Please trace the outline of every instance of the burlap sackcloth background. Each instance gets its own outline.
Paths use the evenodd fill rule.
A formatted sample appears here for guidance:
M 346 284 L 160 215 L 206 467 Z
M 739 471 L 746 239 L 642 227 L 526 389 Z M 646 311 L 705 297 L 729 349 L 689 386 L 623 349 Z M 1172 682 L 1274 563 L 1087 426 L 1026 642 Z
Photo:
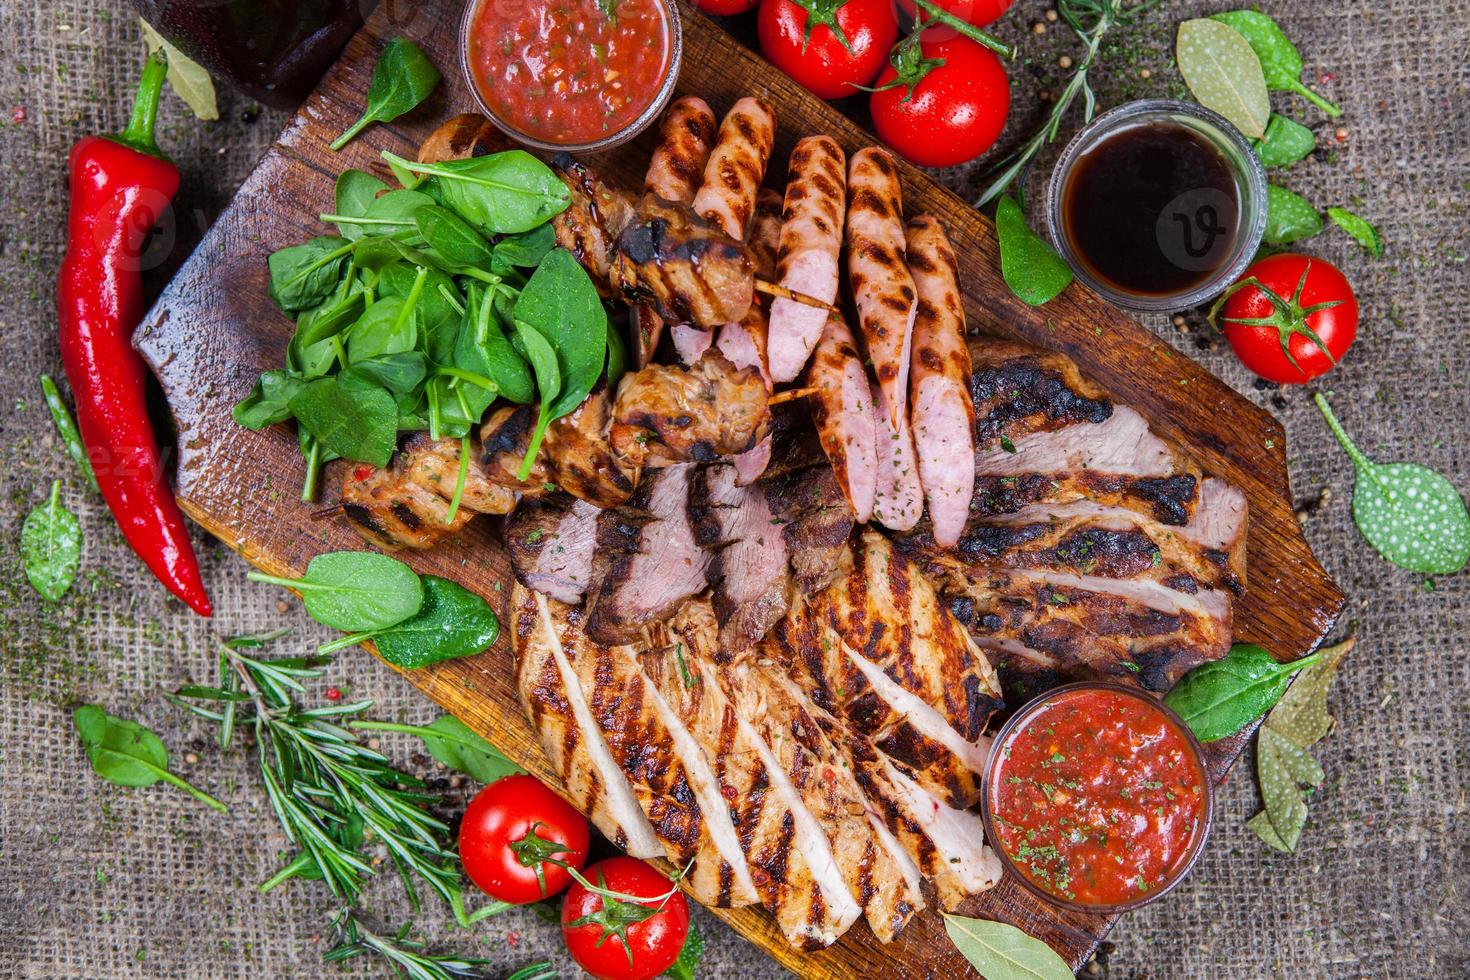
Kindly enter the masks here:
M 245 582 L 246 565 L 214 540 L 198 542 L 218 614 L 207 624 L 163 596 L 64 457 L 39 396 L 37 373 L 59 373 L 52 288 L 64 241 L 66 151 L 80 134 L 120 129 L 141 58 L 138 26 L 125 2 L 2 0 L 0 13 L 0 338 L 0 446 L 0 608 L 0 977 L 315 977 L 339 972 L 320 963 L 331 899 L 320 884 L 295 882 L 262 897 L 254 887 L 280 865 L 285 845 L 260 789 L 252 759 L 238 748 L 223 758 L 206 733 L 160 699 L 159 691 L 210 677 L 216 636 L 295 625 L 300 646 L 326 635 L 274 589 Z M 1470 575 L 1431 580 L 1388 566 L 1363 543 L 1349 517 L 1352 470 L 1302 389 L 1262 390 L 1192 315 L 1187 333 L 1160 316 L 1149 325 L 1285 421 L 1296 497 L 1310 512 L 1305 530 L 1319 557 L 1349 594 L 1361 641 L 1332 694 L 1338 727 L 1317 752 L 1328 775 L 1296 855 L 1273 853 L 1242 827 L 1260 805 L 1249 759 L 1223 787 L 1214 839 L 1194 877 L 1168 899 L 1124 920 L 1105 951 L 1112 977 L 1470 977 L 1470 830 L 1465 823 L 1470 757 Z M 1470 491 L 1470 343 L 1466 343 L 1470 183 L 1470 4 L 1277 0 L 1268 5 L 1306 56 L 1308 79 L 1347 110 L 1332 123 L 1298 99 L 1276 96 L 1277 106 L 1318 131 L 1318 154 L 1276 178 L 1319 204 L 1350 206 L 1382 228 L 1388 254 L 1374 261 L 1336 230 L 1304 245 L 1340 265 L 1355 285 L 1363 314 L 1358 344 L 1329 381 L 1341 420 L 1375 459 L 1423 461 Z M 168 96 L 160 140 L 183 168 L 177 263 L 286 120 L 226 91 L 219 123 L 199 124 Z M 172 748 L 176 769 L 231 804 L 220 816 L 171 789 L 117 790 L 90 772 L 67 715 L 82 700 L 152 725 Z M 16 559 L 20 523 L 57 475 L 86 532 L 83 573 L 70 597 L 49 607 L 25 584 Z M 1169 50 L 1176 23 L 1230 3 L 1165 3 L 1137 27 L 1113 33 L 1097 81 L 1103 108 L 1139 96 L 1183 93 Z M 416 921 L 429 937 L 491 960 L 491 977 L 547 956 L 571 976 L 556 928 L 515 911 L 458 934 L 431 903 Z M 1048 4 L 1024 1 L 998 27 L 1022 44 L 1008 141 L 1030 131 L 1040 117 L 1039 91 L 1060 88 L 1059 55 L 1079 53 L 1064 29 L 1030 33 Z M 424 699 L 362 651 L 345 652 L 329 679 L 354 695 L 377 699 L 376 717 L 423 722 L 436 714 Z M 708 944 L 704 975 L 758 977 L 778 972 L 762 955 L 701 913 Z M 412 915 L 391 872 L 369 891 L 367 906 L 390 928 Z M 415 741 L 390 737 L 383 749 L 406 767 L 447 780 Z M 967 171 L 942 175 L 961 193 L 974 190 Z M 387 976 L 382 963 L 362 964 L 355 973 Z

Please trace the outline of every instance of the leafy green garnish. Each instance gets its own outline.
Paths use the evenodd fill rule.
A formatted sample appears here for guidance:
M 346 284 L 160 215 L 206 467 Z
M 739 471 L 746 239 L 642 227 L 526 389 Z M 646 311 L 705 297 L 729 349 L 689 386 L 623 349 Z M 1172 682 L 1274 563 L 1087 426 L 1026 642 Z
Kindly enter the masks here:
M 1379 234 L 1375 226 L 1363 218 L 1343 208 L 1337 207 L 1328 207 L 1327 212 L 1329 218 L 1352 237 L 1358 244 L 1375 257 L 1380 257 L 1383 253 L 1383 248 Z
M 96 705 L 83 705 L 73 711 L 73 720 L 94 771 L 108 782 L 127 787 L 148 787 L 162 780 L 181 789 L 217 811 L 226 812 L 227 808 L 222 802 L 192 785 L 169 770 L 169 754 L 161 739 L 153 732 L 137 723 L 114 716 Z
M 375 66 L 364 112 L 358 121 L 331 143 L 331 150 L 340 150 L 371 123 L 391 121 L 414 109 L 430 95 L 441 79 L 440 73 L 419 47 L 405 38 L 399 37 L 389 41 Z
M 1304 158 L 1315 149 L 1316 141 L 1315 136 L 1310 129 L 1286 117 L 1273 114 L 1262 138 L 1253 144 L 1255 152 L 1265 168 L 1273 168 L 1287 166 Z
M 418 613 L 424 603 L 424 591 L 419 575 L 401 561 L 378 552 L 350 552 L 321 553 L 311 561 L 304 576 L 298 579 L 283 578 L 250 571 L 247 577 L 252 581 L 283 586 L 300 592 L 306 612 L 319 623 L 341 631 L 356 632 L 385 628 L 404 621 Z
M 1261 67 L 1267 87 L 1272 90 L 1295 92 L 1314 104 L 1330 117 L 1341 116 L 1341 109 L 1308 88 L 1299 80 L 1304 65 L 1300 53 L 1271 18 L 1257 10 L 1242 9 L 1212 15 L 1213 20 L 1229 25 L 1243 37 L 1256 55 Z
M 1176 46 L 1177 65 L 1191 92 L 1199 103 L 1223 116 L 1249 138 L 1260 139 L 1265 133 L 1270 114 L 1269 97 L 1260 59 L 1247 40 L 1235 28 L 1217 20 L 1202 18 L 1184 21 L 1179 27 Z
M 1016 296 L 1030 305 L 1039 306 L 1054 298 L 1072 282 L 1073 274 L 1070 268 L 1048 243 L 1032 232 L 1018 203 L 1007 194 L 998 198 L 995 222 L 999 245 L 1002 276 L 1007 285 Z
M 1201 742 L 1215 741 L 1234 734 L 1270 709 L 1279 699 L 1295 673 L 1316 661 L 1316 655 L 1289 663 L 1278 663 L 1264 648 L 1251 644 L 1236 644 L 1225 658 L 1196 667 L 1184 676 L 1165 697 L 1165 704 L 1177 713 Z
M 82 541 L 81 527 L 75 516 L 63 506 L 60 500 L 61 480 L 54 481 L 48 501 L 30 511 L 23 524 L 20 545 L 22 566 L 29 582 L 42 597 L 52 602 L 59 601 L 72 587 L 80 561 Z

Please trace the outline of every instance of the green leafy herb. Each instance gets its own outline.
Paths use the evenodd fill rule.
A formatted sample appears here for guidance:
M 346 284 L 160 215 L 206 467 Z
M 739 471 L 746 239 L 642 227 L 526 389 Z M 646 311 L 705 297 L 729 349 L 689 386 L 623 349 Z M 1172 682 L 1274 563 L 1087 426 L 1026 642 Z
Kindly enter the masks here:
M 1338 440 L 1355 465 L 1357 475 L 1352 500 L 1354 522 L 1368 542 L 1388 561 L 1407 570 L 1429 574 L 1452 574 L 1465 567 L 1470 558 L 1470 513 L 1456 488 L 1443 475 L 1421 465 L 1410 463 L 1375 464 L 1357 448 L 1332 412 L 1323 393 L 1315 393 L 1314 400 Z
M 1276 704 L 1295 673 L 1316 661 L 1316 654 L 1291 663 L 1278 663 L 1264 648 L 1251 644 L 1236 644 L 1226 658 L 1201 665 L 1187 673 L 1165 697 L 1165 703 L 1181 717 L 1200 741 L 1210 742 L 1235 734 Z
M 1322 230 L 1323 224 L 1321 216 L 1312 205 L 1298 194 L 1274 184 L 1268 184 L 1268 214 L 1263 239 L 1268 245 L 1283 245 L 1318 234 Z
M 416 735 L 423 739 L 430 754 L 446 766 L 461 772 L 482 783 L 489 784 L 503 777 L 524 771 L 458 719 L 450 715 L 444 715 L 428 726 L 419 726 L 380 722 L 353 722 L 349 727 L 358 730 L 397 732 Z
M 1266 84 L 1271 90 L 1295 92 L 1314 104 L 1330 117 L 1341 116 L 1341 109 L 1308 88 L 1299 80 L 1304 65 L 1299 52 L 1272 19 L 1259 11 L 1246 9 L 1215 14 L 1212 19 L 1228 25 L 1244 37 L 1256 55 L 1262 68 Z
M 1070 268 L 1048 243 L 1032 232 L 1018 203 L 1007 194 L 998 200 L 995 222 L 999 244 L 1002 276 L 1013 294 L 1031 306 L 1039 306 L 1054 298 L 1072 282 L 1073 274 Z
M 270 296 L 283 311 L 290 313 L 305 311 L 321 305 L 331 298 L 336 289 L 353 244 L 340 238 L 322 236 L 299 245 L 287 247 L 272 253 L 268 260 L 270 275 Z
M 543 224 L 567 208 L 570 202 L 570 192 L 564 183 L 543 163 L 523 150 L 511 150 L 479 157 L 426 164 L 409 161 L 387 152 L 382 155 L 390 163 L 410 174 L 435 178 L 430 187 L 440 204 L 451 209 L 486 235 L 523 233 Z
M 40 381 L 45 402 L 51 414 L 54 424 L 66 450 L 92 490 L 101 493 L 84 443 L 69 410 L 64 402 L 54 381 L 49 375 L 41 374 Z
M 485 600 L 454 582 L 434 576 L 423 576 L 424 595 L 422 608 L 410 619 L 386 628 L 359 632 L 322 646 L 318 652 L 324 654 L 368 640 L 373 641 L 380 656 L 391 664 L 402 669 L 417 669 L 446 660 L 477 654 L 491 646 L 499 635 L 498 619 Z
M 346 216 L 365 216 L 369 208 L 378 197 L 389 192 L 389 186 L 377 177 L 360 170 L 348 169 L 339 175 L 335 186 L 334 201 L 336 214 Z M 355 241 L 367 232 L 354 224 L 349 232 L 348 227 L 342 227 L 344 237 Z
M 74 582 L 81 555 L 82 533 L 79 522 L 60 502 L 61 480 L 54 481 L 48 502 L 33 509 L 23 523 L 21 535 L 21 553 L 22 565 L 30 583 L 42 597 L 52 602 L 59 601 L 69 590 Z
M 418 574 L 401 561 L 376 552 L 346 551 L 320 554 L 311 561 L 304 576 L 298 580 L 251 572 L 246 576 L 252 581 L 282 586 L 300 592 L 306 612 L 316 621 L 331 628 L 351 632 L 369 631 L 393 626 L 417 614 L 424 604 L 424 589 Z
M 1380 257 L 1383 253 L 1383 247 L 1377 229 L 1365 219 L 1343 208 L 1337 207 L 1328 207 L 1327 212 L 1329 218 L 1352 237 L 1358 244 L 1375 257 Z
M 1273 114 L 1262 139 L 1254 143 L 1254 150 L 1264 167 L 1271 168 L 1287 166 L 1304 158 L 1315 149 L 1316 141 L 1315 136 L 1310 129 L 1284 116 Z
M 220 118 L 213 81 L 208 71 L 185 55 L 169 42 L 145 20 L 139 19 L 144 40 L 150 54 L 162 50 L 168 60 L 167 81 L 176 94 L 186 103 L 197 118 L 204 121 L 214 121 Z
M 338 377 L 326 377 L 308 383 L 290 399 L 288 405 L 297 422 L 324 447 L 342 458 L 369 463 L 381 467 L 387 465 L 396 446 L 398 426 L 398 410 L 392 397 L 385 389 L 361 385 Z
M 256 431 L 293 418 L 289 405 L 291 400 L 307 383 L 298 373 L 284 370 L 274 370 L 262 373 L 251 393 L 233 408 L 232 417 L 238 424 Z
M 1289 852 L 1295 850 L 1308 815 L 1302 787 L 1319 787 L 1324 779 L 1324 772 L 1307 751 L 1331 729 L 1332 721 L 1327 709 L 1327 695 L 1341 660 L 1353 648 L 1354 640 L 1350 639 L 1319 651 L 1314 662 L 1304 667 L 1269 715 L 1258 736 L 1257 767 L 1265 808 L 1245 825 L 1275 849 Z
M 94 771 L 104 779 L 116 785 L 131 787 L 148 787 L 161 780 L 183 790 L 217 811 L 226 812 L 227 807 L 214 797 L 198 789 L 169 770 L 169 754 L 161 739 L 150 730 L 134 722 L 119 718 L 94 705 L 83 705 L 74 711 L 73 720 Z
M 430 95 L 441 79 L 440 73 L 419 47 L 401 36 L 389 42 L 376 64 L 367 97 L 367 106 L 361 118 L 331 144 L 332 151 L 340 150 L 371 123 L 391 121 L 414 109 Z
M 1190 19 L 1180 24 L 1176 45 L 1176 59 L 1179 70 L 1191 92 L 1200 104 L 1222 115 L 1249 138 L 1258 139 L 1264 136 L 1270 115 L 1269 97 L 1260 59 L 1247 40 L 1235 28 L 1217 20 Z
M 458 978 L 478 978 L 484 976 L 483 965 L 489 961 L 479 958 L 462 957 L 456 954 L 433 954 L 426 952 L 424 943 L 408 938 L 412 923 L 406 923 L 393 937 L 378 935 L 367 928 L 353 909 L 344 909 L 332 922 L 337 935 L 337 944 L 322 955 L 325 963 L 341 962 L 362 955 L 376 955 L 391 965 L 393 975 L 413 980 L 454 980 Z
M 415 230 L 415 215 L 422 208 L 435 205 L 432 197 L 415 190 L 400 189 L 390 191 L 374 197 L 363 206 L 357 200 L 349 201 L 349 210 L 320 215 L 320 220 L 337 224 L 344 238 L 355 241 L 363 239 L 369 231 L 381 235 L 397 235 Z M 348 188 L 355 194 L 361 192 L 362 188 Z
M 969 918 L 943 913 L 945 930 L 954 945 L 986 980 L 1071 980 L 1073 973 L 1059 955 L 1047 944 L 1012 925 L 988 920 Z
M 492 249 L 484 237 L 451 210 L 433 204 L 415 213 L 415 220 L 419 233 L 446 265 L 453 268 L 488 268 L 492 261 Z
M 702 958 L 704 947 L 704 941 L 695 920 L 691 917 L 685 942 L 674 964 L 663 974 L 671 980 L 695 980 L 698 966 Z

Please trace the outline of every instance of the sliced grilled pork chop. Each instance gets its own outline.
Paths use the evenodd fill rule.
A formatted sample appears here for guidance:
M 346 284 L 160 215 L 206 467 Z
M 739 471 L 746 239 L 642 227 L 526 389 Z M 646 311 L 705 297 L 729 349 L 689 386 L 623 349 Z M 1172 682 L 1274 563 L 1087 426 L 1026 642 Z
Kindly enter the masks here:
M 525 501 L 505 520 L 504 533 L 514 573 L 521 584 L 565 603 L 579 603 L 590 581 L 596 542 L 597 519 L 601 509 L 563 493 Z
M 720 462 L 700 469 L 693 479 L 690 510 L 694 521 L 696 542 L 713 553 L 707 576 L 714 586 L 713 607 L 720 626 L 720 645 L 727 654 L 738 654 L 756 644 L 785 613 L 790 582 L 786 541 L 763 492 L 756 486 L 741 486 L 736 465 Z
M 826 587 L 850 559 L 847 545 L 856 521 L 832 468 L 828 463 L 815 437 L 806 429 L 794 428 L 778 432 L 774 440 L 774 463 L 756 486 L 764 495 L 773 520 L 781 529 L 796 587 L 803 593 L 811 593 Z
M 819 707 L 842 719 L 927 790 L 953 806 L 968 807 L 977 802 L 987 750 L 981 738 L 988 720 L 1001 703 L 1000 685 L 990 665 L 912 562 L 895 553 L 891 543 L 877 532 L 866 531 L 855 546 L 852 566 L 826 589 L 796 604 L 767 640 L 770 658 L 789 664 L 793 678 Z

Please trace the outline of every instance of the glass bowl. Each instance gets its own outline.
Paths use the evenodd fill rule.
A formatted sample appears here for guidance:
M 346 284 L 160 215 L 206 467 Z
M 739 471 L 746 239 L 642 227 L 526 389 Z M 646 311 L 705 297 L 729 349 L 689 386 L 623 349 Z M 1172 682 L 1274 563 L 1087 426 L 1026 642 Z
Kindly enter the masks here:
M 1079 682 L 1058 687 L 1039 695 L 1021 707 L 1001 728 L 993 741 L 982 787 L 981 810 L 987 839 L 1008 873 L 1030 892 L 1048 903 L 1073 911 L 1100 914 L 1115 914 L 1133 910 L 1158 900 L 1187 878 L 1202 854 L 1213 826 L 1214 804 L 1214 784 L 1203 748 L 1184 722 L 1159 700 L 1136 688 L 1105 682 Z M 992 807 L 993 784 L 999 775 L 1007 744 L 1033 718 L 1061 697 L 1077 691 L 1105 691 L 1134 698 L 1161 712 L 1182 734 L 1201 777 L 1202 804 L 1199 829 L 1186 855 L 1166 882 L 1129 901 L 1110 904 L 1074 902 L 1046 890 L 1032 880 L 1006 851 L 996 830 Z
M 1046 217 L 1051 242 L 1073 270 L 1078 279 L 1102 297 L 1123 308 L 1140 312 L 1165 312 L 1193 307 L 1217 296 L 1244 273 L 1258 249 L 1266 227 L 1268 194 L 1265 172 L 1246 137 L 1221 115 L 1192 102 L 1157 99 L 1131 102 L 1099 116 L 1074 137 L 1064 149 L 1048 182 Z M 1218 264 L 1210 262 L 1215 271 L 1207 278 L 1182 291 L 1170 293 L 1141 293 L 1124 290 L 1096 274 L 1073 246 L 1064 224 L 1063 204 L 1071 177 L 1083 154 L 1123 130 L 1159 121 L 1184 126 L 1203 138 L 1219 152 L 1233 178 L 1239 195 L 1239 228 L 1229 254 Z M 1165 242 L 1161 231 L 1159 246 L 1169 261 L 1188 271 L 1203 271 L 1177 242 Z M 1159 227 L 1174 227 L 1161 222 Z
M 550 152 L 595 153 L 616 147 L 634 138 L 657 119 L 672 99 L 682 63 L 682 23 L 677 0 L 655 0 L 663 10 L 669 25 L 669 62 L 667 70 L 652 101 L 639 115 L 620 129 L 594 140 L 579 142 L 555 142 L 525 133 L 499 115 L 486 101 L 471 69 L 469 33 L 476 16 L 486 2 L 506 2 L 506 0 L 471 0 L 466 7 L 459 34 L 461 70 L 468 88 L 480 112 L 511 138 L 525 145 Z

